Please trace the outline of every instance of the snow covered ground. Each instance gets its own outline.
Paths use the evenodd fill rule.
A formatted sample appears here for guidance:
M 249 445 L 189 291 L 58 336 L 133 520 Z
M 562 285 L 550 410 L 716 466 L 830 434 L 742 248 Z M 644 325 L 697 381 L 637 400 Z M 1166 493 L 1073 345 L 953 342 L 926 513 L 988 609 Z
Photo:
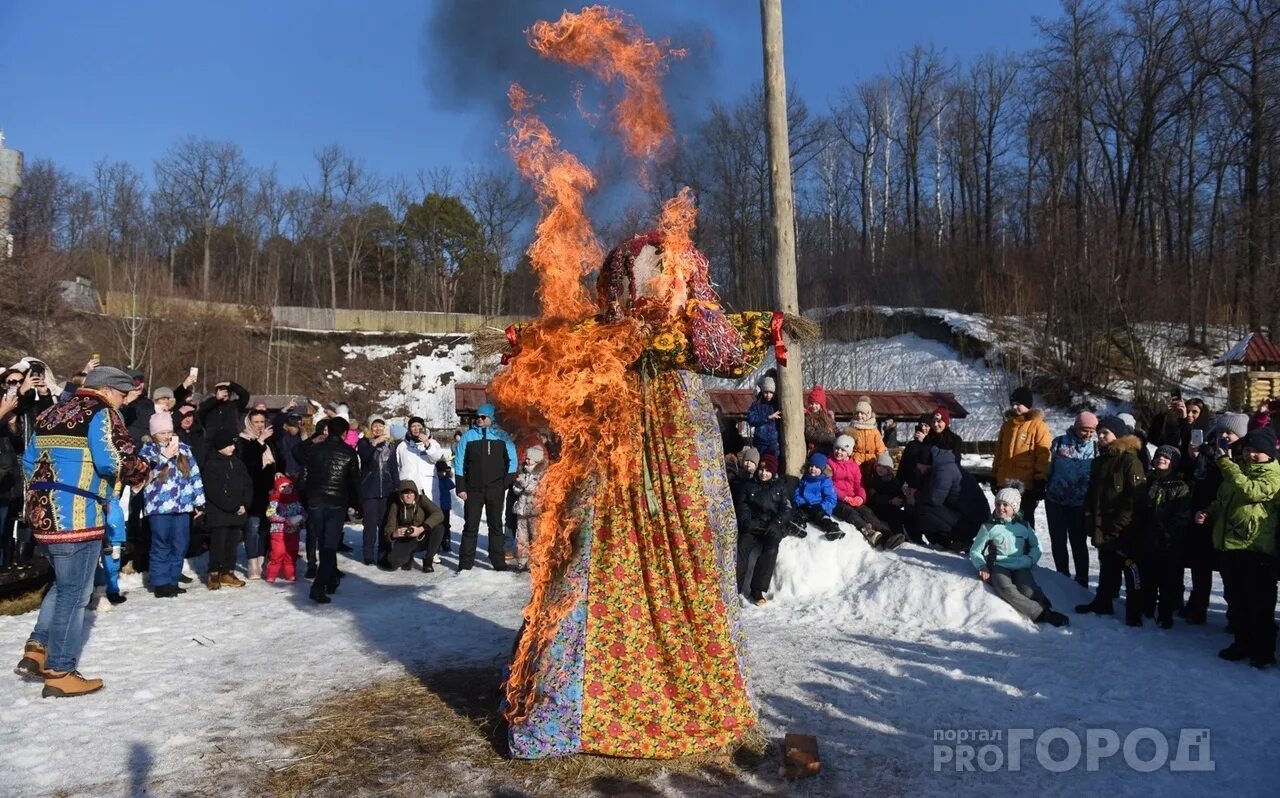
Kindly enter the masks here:
M 1280 673 L 1220 661 L 1215 654 L 1226 642 L 1218 594 L 1207 626 L 1129 629 L 1119 619 L 1074 616 L 1068 630 L 1037 627 L 1021 618 L 977 580 L 967 559 L 910 545 L 891 553 L 875 553 L 853 532 L 833 543 L 816 534 L 783 542 L 774 600 L 765 608 L 745 607 L 754 691 L 765 727 L 775 737 L 791 730 L 819 736 L 823 774 L 790 786 L 770 772 L 759 773 L 760 789 L 807 796 L 1036 794 L 1041 795 L 1274 795 L 1279 770 L 1270 729 L 1280 702 Z M 1 795 L 113 796 L 117 795 L 248 794 L 249 783 L 213 778 L 230 764 L 260 772 L 266 761 L 291 756 L 274 742 L 274 733 L 334 691 L 434 667 L 492 666 L 506 658 L 528 589 L 525 577 L 483 569 L 458 576 L 446 567 L 433 574 L 379 571 L 344 559 L 345 578 L 332 604 L 324 608 L 307 601 L 305 585 L 255 583 L 211 593 L 197 587 L 176 600 L 155 600 L 128 576 L 129 601 L 108 613 L 92 614 L 83 669 L 108 681 L 102 694 L 73 700 L 40 699 L 40 686 L 11 676 L 0 680 Z M 1034 742 L 1043 733 L 1060 728 L 1084 741 L 1089 729 L 1114 731 L 1122 743 L 1133 729 L 1153 727 L 1172 741 L 1168 757 L 1175 757 L 1180 729 L 1209 729 L 1213 772 L 1173 772 L 1168 764 L 1148 774 L 1127 767 L 1122 753 L 1058 774 L 1039 764 Z M 1008 750 L 1010 729 L 1030 729 L 1033 741 L 1021 744 L 1021 770 L 958 772 L 954 763 L 934 764 L 959 730 L 1003 733 L 999 747 Z M 1037 577 L 1056 607 L 1067 609 L 1089 597 L 1085 589 L 1043 569 Z M 0 648 L 16 662 L 35 615 L 0 618 Z M 1048 750 L 1057 761 L 1066 757 L 1066 742 Z M 1155 749 L 1146 743 L 1137 752 L 1148 760 Z M 1048 564 L 1048 534 L 1040 533 Z M 661 794 L 682 794 L 659 783 Z

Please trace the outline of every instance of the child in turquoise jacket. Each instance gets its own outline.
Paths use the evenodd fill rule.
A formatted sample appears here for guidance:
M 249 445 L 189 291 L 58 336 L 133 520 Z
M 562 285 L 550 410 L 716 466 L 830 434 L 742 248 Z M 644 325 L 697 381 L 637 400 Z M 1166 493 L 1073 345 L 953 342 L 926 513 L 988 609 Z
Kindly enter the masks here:
M 995 509 L 992 519 L 982 526 L 968 554 L 982 580 L 990 583 L 1000 597 L 1032 621 L 1060 627 L 1070 623 L 1065 616 L 1053 610 L 1034 578 L 1032 569 L 1039 561 L 1041 552 L 1035 531 L 1018 516 L 1021 502 L 1021 484 L 1015 481 L 997 493 Z

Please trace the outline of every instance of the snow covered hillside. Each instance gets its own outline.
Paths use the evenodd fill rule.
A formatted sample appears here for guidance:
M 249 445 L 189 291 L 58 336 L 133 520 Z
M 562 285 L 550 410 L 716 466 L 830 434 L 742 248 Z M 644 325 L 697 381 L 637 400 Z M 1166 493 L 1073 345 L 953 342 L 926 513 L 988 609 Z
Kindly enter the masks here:
M 1215 657 L 1225 642 L 1220 594 L 1215 596 L 1209 626 L 1131 629 L 1116 619 L 1074 616 L 1068 630 L 1037 627 L 1016 614 L 976 579 L 966 559 L 908 544 L 893 553 L 875 553 L 853 531 L 841 541 L 827 542 L 818 535 L 784 541 L 773 599 L 766 608 L 744 607 L 754 694 L 770 737 L 793 731 L 818 735 L 823 774 L 790 787 L 777 779 L 773 762 L 754 776 L 759 793 L 819 796 L 880 795 L 991 795 L 1014 791 L 1040 795 L 1274 795 L 1277 773 L 1268 726 L 1280 705 L 1280 670 L 1259 671 Z M 0 681 L 1 795 L 255 794 L 251 779 L 296 756 L 273 739 L 276 733 L 335 691 L 425 670 L 499 664 L 507 657 L 529 588 L 525 576 L 479 569 L 458 577 L 448 555 L 437 573 L 383 572 L 343 559 L 346 576 L 333 604 L 323 608 L 306 600 L 306 585 L 252 583 L 240 590 L 205 591 L 198 588 L 175 600 L 157 600 L 141 591 L 137 576 L 125 578 L 129 601 L 108 613 L 88 615 L 89 641 L 81 663 L 86 673 L 107 679 L 103 693 L 78 699 L 40 699 L 40 686 L 11 676 Z M 1088 729 L 1110 729 L 1123 740 L 1134 728 L 1156 728 L 1176 746 L 1180 729 L 1210 729 L 1214 771 L 1138 773 L 1119 754 L 1057 775 L 1040 765 L 1033 743 L 1022 745 L 1020 771 L 957 772 L 954 765 L 936 765 L 937 736 L 957 731 L 1067 730 L 1084 740 Z M 1037 576 L 1055 606 L 1066 610 L 1089 595 L 1072 582 L 1042 569 Z M 35 617 L 0 617 L 0 648 L 16 660 Z M 658 781 L 656 794 L 686 795 L 679 785 Z M 422 773 L 415 793 L 431 795 L 431 773 Z

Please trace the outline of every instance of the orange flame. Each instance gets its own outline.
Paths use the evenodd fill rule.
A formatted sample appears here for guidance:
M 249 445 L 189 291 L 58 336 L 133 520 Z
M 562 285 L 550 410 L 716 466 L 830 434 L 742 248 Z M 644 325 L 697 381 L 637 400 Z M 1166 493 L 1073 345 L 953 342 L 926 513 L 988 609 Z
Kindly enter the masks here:
M 599 267 L 604 256 L 585 211 L 585 194 L 595 188 L 595 179 L 579 159 L 563 150 L 544 122 L 533 113 L 529 95 L 517 84 L 508 93 L 513 112 L 510 149 L 520 173 L 535 188 L 541 212 L 536 240 L 528 252 L 539 279 L 542 316 L 519 331 L 519 352 L 490 386 L 509 426 L 547 427 L 561 439 L 561 456 L 549 466 L 539 488 L 542 508 L 533 545 L 532 595 L 524 613 L 525 624 L 507 681 L 508 719 L 514 723 L 526 717 L 534 704 L 537 660 L 574 604 L 574 595 L 553 595 L 553 589 L 578 552 L 579 510 L 583 491 L 603 472 L 617 481 L 638 473 L 643 423 L 633 365 L 649 343 L 645 322 L 635 318 L 602 323 L 581 278 Z M 628 153 L 647 165 L 671 139 L 671 126 L 659 85 L 665 70 L 663 49 L 617 12 L 596 5 L 577 14 L 565 13 L 557 23 L 539 22 L 530 30 L 530 44 L 546 57 L 584 67 L 606 83 L 623 82 L 623 97 L 613 110 L 614 123 Z M 658 288 L 665 303 L 678 308 L 694 261 L 686 255 L 697 210 L 687 189 L 665 205 L 660 224 L 670 243 L 663 249 L 671 254 Z
M 662 270 L 649 282 L 648 291 L 658 306 L 666 309 L 668 318 L 672 318 L 687 306 L 689 280 L 697 266 L 691 255 L 693 248 L 691 233 L 696 222 L 697 210 L 691 190 L 686 185 L 677 195 L 666 202 L 660 215 L 658 228 L 665 236 Z

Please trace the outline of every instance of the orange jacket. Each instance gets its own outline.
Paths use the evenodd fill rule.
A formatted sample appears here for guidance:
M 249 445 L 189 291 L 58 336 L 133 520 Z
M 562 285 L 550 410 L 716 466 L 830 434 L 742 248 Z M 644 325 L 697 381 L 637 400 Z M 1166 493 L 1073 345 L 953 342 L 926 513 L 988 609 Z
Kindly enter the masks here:
M 1022 481 L 1027 491 L 1048 481 L 1052 437 L 1040 410 L 1034 408 L 1022 415 L 1007 418 L 999 433 L 994 459 L 994 478 L 996 486 L 1002 486 L 1014 479 Z
M 857 422 L 844 429 L 843 434 L 854 438 L 855 445 L 850 458 L 866 471 L 865 465 L 875 461 L 887 448 L 879 431 L 872 422 L 867 422 L 870 426 L 860 427 Z

